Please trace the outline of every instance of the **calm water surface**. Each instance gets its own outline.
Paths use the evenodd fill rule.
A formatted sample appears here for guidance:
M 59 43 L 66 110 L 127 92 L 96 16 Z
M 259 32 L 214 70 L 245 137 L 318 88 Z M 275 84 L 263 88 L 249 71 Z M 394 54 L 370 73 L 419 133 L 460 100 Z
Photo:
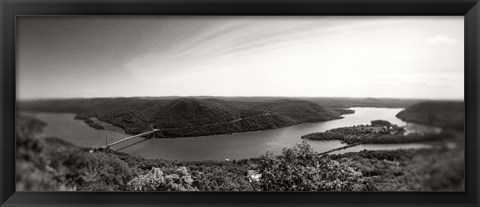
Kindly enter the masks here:
M 210 160 L 239 159 L 257 157 L 264 154 L 268 151 L 278 155 L 284 147 L 291 147 L 302 141 L 299 137 L 309 133 L 325 131 L 329 129 L 370 123 L 370 121 L 379 119 L 388 121 L 399 126 L 408 125 L 394 116 L 403 109 L 379 108 L 352 108 L 356 113 L 344 115 L 344 118 L 325 122 L 307 123 L 278 129 L 240 133 L 236 134 L 168 139 L 148 139 L 138 138 L 115 146 L 114 148 L 127 153 L 147 158 L 159 158 L 173 160 Z M 107 122 L 101 124 L 110 130 L 99 130 L 92 128 L 80 120 L 73 119 L 74 114 L 62 113 L 37 113 L 33 115 L 47 123 L 41 136 L 52 136 L 61 138 L 80 146 L 91 147 L 97 147 L 105 145 L 105 136 L 109 137 L 110 143 L 130 135 L 122 133 L 122 129 L 109 126 Z M 425 144 L 415 143 L 413 144 L 365 144 L 339 151 L 337 153 L 354 152 L 365 150 L 390 150 L 402 148 L 419 148 L 430 147 Z M 344 146 L 340 141 L 334 140 L 330 141 L 308 141 L 315 151 L 321 152 Z M 438 131 L 438 128 L 424 126 L 409 123 L 407 131 Z

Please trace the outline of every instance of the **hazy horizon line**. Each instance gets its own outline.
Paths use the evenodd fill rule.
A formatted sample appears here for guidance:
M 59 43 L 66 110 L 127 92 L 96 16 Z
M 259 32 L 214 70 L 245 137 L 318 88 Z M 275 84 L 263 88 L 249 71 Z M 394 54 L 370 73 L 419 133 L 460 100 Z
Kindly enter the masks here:
M 204 95 L 194 95 L 190 96 L 174 95 L 168 96 L 114 96 L 92 97 L 52 97 L 30 98 L 16 98 L 16 101 L 30 101 L 53 100 L 58 100 L 81 99 L 100 99 L 129 98 L 216 98 L 214 97 L 223 98 L 325 98 L 336 99 L 334 98 L 341 99 L 341 98 L 348 99 L 387 99 L 410 100 L 421 100 L 444 101 L 464 101 L 464 98 L 460 99 L 461 98 L 414 98 L 392 97 L 370 97 L 348 96 L 226 96 Z

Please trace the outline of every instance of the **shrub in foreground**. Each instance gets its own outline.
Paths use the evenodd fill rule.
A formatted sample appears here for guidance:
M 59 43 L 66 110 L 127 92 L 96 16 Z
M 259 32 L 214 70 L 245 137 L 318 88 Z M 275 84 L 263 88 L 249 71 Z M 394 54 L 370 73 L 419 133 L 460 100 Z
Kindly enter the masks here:
M 179 167 L 173 174 L 165 175 L 160 168 L 152 168 L 152 170 L 146 174 L 138 176 L 133 179 L 127 184 L 131 190 L 138 191 L 196 191 L 197 189 L 192 186 L 193 180 L 185 167 Z
M 271 153 L 261 157 L 257 171 L 261 174 L 260 183 L 260 187 L 262 191 L 371 191 L 375 190 L 369 178 L 364 177 L 360 171 L 350 167 L 348 159 L 337 160 L 333 160 L 328 156 L 318 156 L 310 147 L 306 141 L 292 148 L 284 149 L 281 156 L 275 158 Z

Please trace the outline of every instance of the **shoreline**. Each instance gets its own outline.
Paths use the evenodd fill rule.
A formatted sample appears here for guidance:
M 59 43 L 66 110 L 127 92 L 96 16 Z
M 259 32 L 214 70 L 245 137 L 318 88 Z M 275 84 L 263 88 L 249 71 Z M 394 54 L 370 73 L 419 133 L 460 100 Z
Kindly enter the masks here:
M 122 133 L 126 135 L 127 136 L 134 136 L 134 134 L 127 133 L 125 129 L 123 127 L 115 125 L 107 121 L 96 118 L 98 117 L 87 117 L 84 119 L 75 118 L 79 116 L 77 113 L 51 112 L 45 112 L 29 111 L 32 113 L 45 113 L 68 114 L 73 114 L 75 120 L 80 120 L 82 121 L 90 127 L 97 130 L 104 130 L 112 132 Z M 338 118 L 328 120 L 320 121 L 313 121 L 301 122 L 290 125 L 281 126 L 281 127 L 261 129 L 255 130 L 244 131 L 229 133 L 219 133 L 203 135 L 191 136 L 166 137 L 156 137 L 156 139 L 167 139 L 190 138 L 197 138 L 211 136 L 234 135 L 242 133 L 256 132 L 261 131 L 265 131 L 279 129 L 298 125 L 302 124 L 313 123 L 325 122 L 342 119 L 346 118 L 343 115 L 355 114 L 355 111 L 348 108 L 339 108 L 342 109 L 348 109 L 343 112 L 347 112 L 345 113 L 340 113 L 338 117 Z M 93 120 L 92 120 L 93 118 L 97 119 L 99 121 L 107 123 L 115 127 L 117 127 L 123 130 L 123 132 L 115 131 L 116 130 L 111 130 L 102 126 L 103 129 L 99 129 L 91 125 L 84 120 L 90 120 L 95 124 L 99 124 Z M 203 127 L 201 126 L 193 126 L 196 127 Z M 375 108 L 379 108 L 377 107 L 372 107 Z M 367 108 L 369 107 L 364 107 Z M 226 123 L 228 122 L 223 122 Z
M 305 125 L 304 127 L 300 126 L 299 128 L 301 129 L 305 127 L 316 126 L 317 124 L 323 122 L 303 122 L 305 123 L 300 123 L 292 125 L 279 128 L 276 128 L 260 130 L 242 132 L 227 134 L 218 134 L 201 136 L 189 137 L 170 137 L 156 138 L 159 139 L 165 139 L 165 141 L 170 142 L 180 138 L 187 139 L 186 142 L 195 141 L 199 142 L 203 142 L 203 138 L 207 138 L 207 141 L 212 139 L 223 140 L 235 139 L 236 137 L 235 135 L 241 134 L 239 138 L 243 137 L 258 136 L 263 136 L 262 131 L 267 131 L 282 130 L 282 128 L 287 128 L 286 131 L 295 130 L 298 128 L 297 125 Z M 341 116 L 337 119 L 333 119 L 328 121 L 336 121 L 347 118 L 349 116 L 348 114 L 344 116 Z M 81 120 L 75 120 L 71 118 L 76 114 L 70 113 L 70 115 L 63 118 L 74 120 L 75 122 Z M 332 149 L 334 148 L 319 148 L 317 152 L 321 152 Z M 408 146 L 404 147 L 400 146 L 403 144 L 401 144 L 396 148 L 403 149 L 410 149 Z M 222 160 L 225 158 L 232 158 L 228 156 L 223 156 L 219 159 L 213 159 L 216 160 Z M 83 127 L 86 127 L 92 130 L 97 130 L 87 125 L 83 125 Z M 149 141 L 144 137 L 139 138 L 143 141 Z M 91 145 L 85 145 L 85 147 L 96 147 Z M 242 157 L 246 159 L 253 157 L 248 156 Z M 277 152 L 274 150 L 272 151 L 267 149 L 265 152 L 269 151 L 272 152 Z M 119 132 L 108 130 L 104 130 L 117 133 Z M 305 134 L 303 133 L 297 135 L 298 137 Z M 118 140 L 125 136 L 120 135 Z M 176 158 L 168 159 L 169 160 L 176 160 Z M 120 133 L 126 136 L 129 134 Z M 84 124 L 81 122 L 76 122 L 79 124 Z M 146 157 L 141 155 L 135 155 L 137 156 Z M 379 147 L 373 147 L 374 150 Z M 43 112 L 39 112 L 38 114 L 45 113 Z M 216 138 L 219 136 L 223 136 L 224 137 Z M 180 142 L 184 142 L 185 141 L 177 140 Z M 292 126 L 294 128 L 287 129 Z M 45 114 L 49 114 L 46 111 Z M 61 114 L 60 112 L 55 114 Z M 344 123 L 341 120 L 340 123 Z M 266 134 L 270 134 L 268 131 Z M 300 141 L 294 141 L 299 143 Z M 389 148 L 388 150 L 394 150 Z M 180 160 L 184 160 L 181 157 Z M 158 143 L 163 143 L 162 141 Z M 298 139 L 292 138 L 296 140 Z M 69 141 L 69 139 L 66 140 Z

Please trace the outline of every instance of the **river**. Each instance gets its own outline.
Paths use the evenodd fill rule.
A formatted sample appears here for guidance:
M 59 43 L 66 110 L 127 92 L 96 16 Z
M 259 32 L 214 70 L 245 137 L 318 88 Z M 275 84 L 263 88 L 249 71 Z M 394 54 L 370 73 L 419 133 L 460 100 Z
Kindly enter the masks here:
M 395 117 L 402 108 L 352 108 L 356 113 L 343 115 L 344 118 L 325 122 L 307 123 L 271 130 L 247 132 L 228 135 L 220 135 L 196 137 L 152 139 L 147 140 L 140 138 L 128 141 L 115 146 L 113 148 L 130 154 L 147 158 L 158 158 L 172 160 L 209 160 L 240 159 L 258 157 L 268 151 L 274 154 L 280 154 L 283 148 L 291 147 L 302 141 L 301 136 L 309 133 L 320 132 L 335 128 L 364 124 L 368 124 L 373 120 L 386 120 L 401 127 L 408 124 Z M 111 126 L 105 126 L 109 123 L 101 123 L 110 130 L 98 130 L 89 126 L 82 121 L 73 119 L 74 114 L 64 113 L 33 113 L 35 117 L 47 123 L 41 135 L 61 138 L 80 146 L 89 147 L 97 147 L 105 145 L 105 136 L 109 137 L 110 142 L 116 141 L 130 135 L 122 133 L 122 129 Z M 335 153 L 354 152 L 365 150 L 390 150 L 402 148 L 429 148 L 429 144 L 413 143 L 411 144 L 365 144 L 339 151 Z M 336 140 L 330 141 L 308 141 L 315 151 L 322 152 L 346 145 Z M 438 131 L 439 129 L 409 123 L 407 130 L 424 132 L 429 130 Z

